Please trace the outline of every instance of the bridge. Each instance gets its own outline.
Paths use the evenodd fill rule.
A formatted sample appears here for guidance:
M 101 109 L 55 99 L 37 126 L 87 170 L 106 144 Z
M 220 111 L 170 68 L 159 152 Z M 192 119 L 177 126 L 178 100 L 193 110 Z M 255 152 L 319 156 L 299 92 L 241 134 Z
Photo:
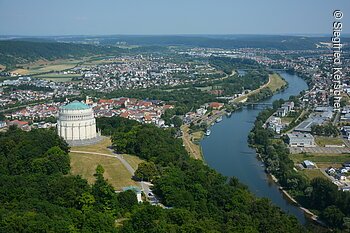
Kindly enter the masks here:
M 245 102 L 246 105 L 261 106 L 271 106 L 272 108 L 273 104 L 271 103 L 266 103 L 252 102 Z

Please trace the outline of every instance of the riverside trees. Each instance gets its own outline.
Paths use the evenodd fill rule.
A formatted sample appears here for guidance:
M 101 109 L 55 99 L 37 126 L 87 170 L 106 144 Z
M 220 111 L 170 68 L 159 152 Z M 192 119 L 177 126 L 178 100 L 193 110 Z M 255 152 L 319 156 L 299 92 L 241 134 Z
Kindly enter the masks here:
M 112 122 L 122 122 L 116 118 L 101 118 L 97 122 L 108 129 L 106 121 L 116 126 L 112 138 L 114 149 L 118 152 L 123 151 L 127 153 L 131 152 L 155 165 L 158 175 L 153 181 L 154 185 L 153 191 L 160 198 L 162 203 L 172 209 L 162 209 L 151 206 L 143 206 L 134 211 L 129 220 L 123 222 L 122 232 L 194 232 L 198 231 L 203 232 L 241 232 L 245 231 L 254 232 L 305 232 L 304 228 L 298 224 L 296 219 L 283 213 L 280 209 L 274 206 L 267 200 L 259 199 L 253 196 L 244 185 L 240 184 L 235 178 L 227 178 L 205 165 L 200 161 L 190 158 L 182 145 L 181 139 L 175 139 L 170 129 L 165 130 L 152 125 L 142 125 L 133 121 L 123 121 L 120 125 Z M 135 174 L 144 174 L 142 165 Z

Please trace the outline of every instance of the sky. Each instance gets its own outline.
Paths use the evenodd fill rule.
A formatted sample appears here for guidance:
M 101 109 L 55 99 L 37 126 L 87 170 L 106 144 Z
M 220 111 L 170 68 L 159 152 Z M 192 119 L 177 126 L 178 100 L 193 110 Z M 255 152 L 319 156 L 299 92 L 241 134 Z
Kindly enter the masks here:
M 333 10 L 341 10 L 344 17 L 340 20 L 343 24 L 343 33 L 350 33 L 350 0 L 229 0 L 0 0 L 0 35 L 16 35 L 39 36 L 64 35 L 109 35 L 124 34 L 141 35 L 190 34 L 328 34 L 332 33 Z

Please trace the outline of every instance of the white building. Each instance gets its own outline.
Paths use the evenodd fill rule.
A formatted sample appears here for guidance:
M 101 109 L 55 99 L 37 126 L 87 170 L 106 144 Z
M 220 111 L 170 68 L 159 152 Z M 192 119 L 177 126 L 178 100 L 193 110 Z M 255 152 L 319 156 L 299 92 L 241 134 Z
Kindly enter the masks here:
M 277 109 L 276 114 L 276 116 L 281 117 L 285 117 L 288 113 L 294 109 L 294 102 L 290 101 L 292 102 L 287 102 L 282 105 L 281 108 Z
M 78 101 L 73 102 L 59 108 L 59 115 L 58 119 L 57 124 L 58 135 L 62 137 L 67 141 L 77 141 L 93 139 L 97 137 L 96 128 L 96 121 L 94 117 L 94 113 L 92 108 L 85 104 Z
M 287 134 L 288 138 L 288 142 L 290 147 L 315 147 L 315 143 L 314 138 L 311 134 L 307 133 L 291 133 Z
M 0 121 L 0 129 L 6 127 L 7 125 L 5 121 Z
M 280 134 L 283 127 L 283 125 L 281 119 L 282 118 L 276 117 L 270 117 L 267 123 L 267 127 L 273 130 L 278 134 Z

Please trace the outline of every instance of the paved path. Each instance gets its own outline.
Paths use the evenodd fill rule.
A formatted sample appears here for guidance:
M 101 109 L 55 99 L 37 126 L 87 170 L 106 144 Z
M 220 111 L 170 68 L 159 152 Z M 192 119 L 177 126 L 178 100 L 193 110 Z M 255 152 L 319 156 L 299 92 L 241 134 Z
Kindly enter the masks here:
M 338 121 L 339 123 L 340 111 L 336 111 L 336 114 L 333 121 L 333 125 L 337 125 Z
M 132 176 L 134 175 L 135 171 L 129 163 L 124 159 L 122 155 L 118 154 L 107 154 L 96 152 L 80 151 L 73 150 L 69 152 L 75 153 L 90 154 L 100 155 L 104 156 L 113 157 L 119 159 L 120 161 L 129 172 Z
M 186 149 L 187 149 L 191 156 L 192 154 L 196 160 L 201 158 L 200 150 L 197 149 L 199 148 L 194 148 L 196 145 L 193 144 L 190 140 L 191 135 L 190 135 L 188 131 L 189 131 L 188 126 L 181 126 L 182 134 L 182 139 Z

